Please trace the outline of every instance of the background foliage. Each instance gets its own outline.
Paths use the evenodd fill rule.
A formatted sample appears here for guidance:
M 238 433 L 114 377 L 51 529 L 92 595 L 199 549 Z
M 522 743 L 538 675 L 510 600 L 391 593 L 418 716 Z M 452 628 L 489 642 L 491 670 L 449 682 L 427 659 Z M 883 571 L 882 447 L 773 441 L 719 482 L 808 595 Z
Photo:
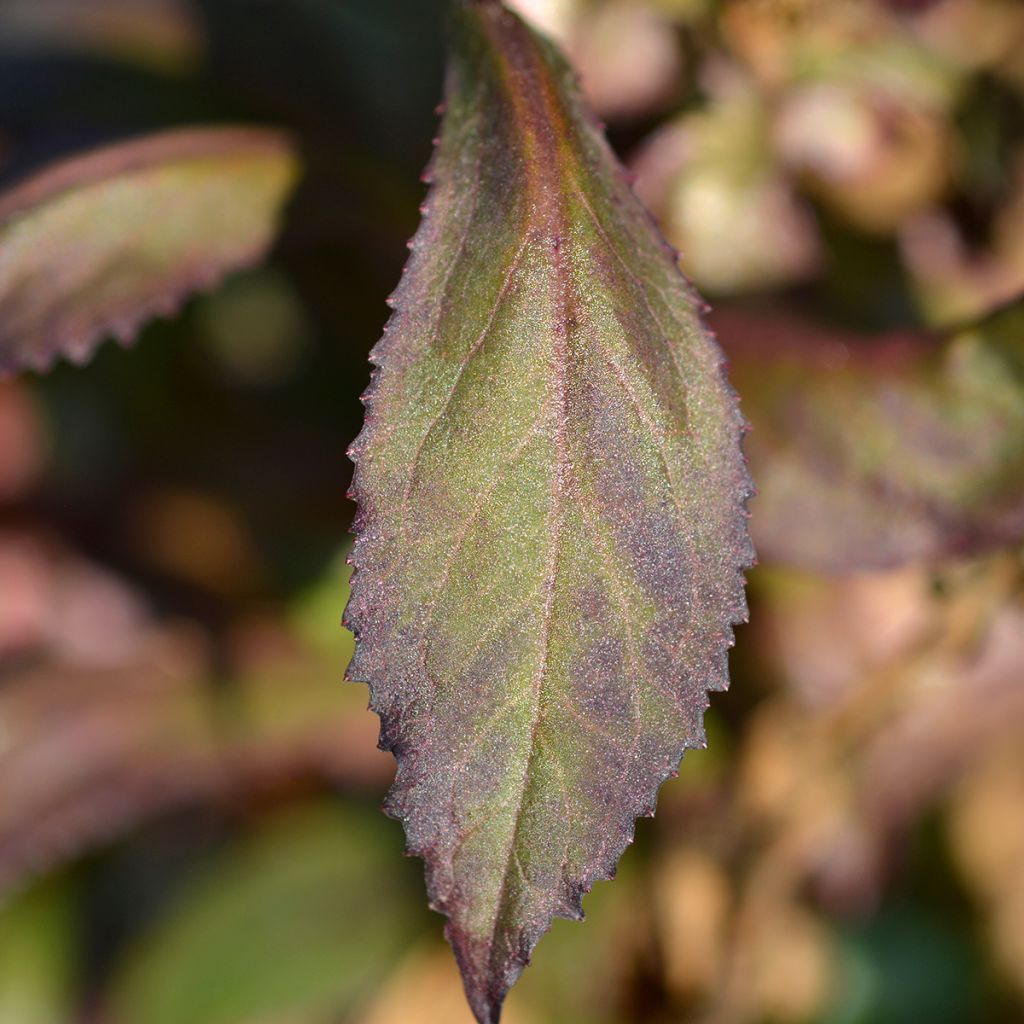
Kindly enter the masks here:
M 619 872 L 587 897 L 588 925 L 558 922 L 507 1004 L 511 1023 L 1014 1022 L 1024 1011 L 1024 563 L 1020 560 L 1023 328 L 1017 307 L 989 316 L 1024 291 L 1024 8 L 1010 1 L 525 0 L 519 5 L 565 42 L 620 154 L 706 297 L 754 428 L 748 450 L 763 495 L 751 507 L 763 564 L 751 574 L 752 625 L 740 631 L 731 692 L 713 700 L 709 751 L 690 753 Z M 0 384 L 0 1022 L 14 1024 L 299 1024 L 469 1021 L 455 968 L 424 902 L 419 864 L 401 859 L 401 827 L 375 813 L 392 773 L 362 687 L 340 684 L 352 641 L 336 626 L 344 599 L 345 447 L 358 430 L 368 348 L 377 340 L 417 217 L 441 77 L 443 22 L 440 0 L 101 0 L 7 0 L 0 4 L 0 185 L 64 153 L 159 127 L 237 121 L 282 124 L 298 132 L 309 168 L 271 262 L 147 330 L 138 351 L 103 347 L 91 367 Z

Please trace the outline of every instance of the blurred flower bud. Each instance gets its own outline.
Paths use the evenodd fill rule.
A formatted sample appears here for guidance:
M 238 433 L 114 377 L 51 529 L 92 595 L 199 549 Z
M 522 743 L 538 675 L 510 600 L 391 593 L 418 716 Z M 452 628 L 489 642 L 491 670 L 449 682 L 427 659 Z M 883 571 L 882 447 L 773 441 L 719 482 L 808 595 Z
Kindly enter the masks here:
M 935 202 L 944 192 L 949 181 L 953 151 L 946 123 L 935 111 L 903 102 L 894 96 L 865 86 L 824 82 L 796 90 L 781 102 L 774 137 L 782 161 L 804 178 L 810 190 L 859 227 L 878 232 L 889 232 L 912 214 Z
M 690 115 L 659 133 L 634 165 L 638 193 L 656 215 L 670 243 L 680 250 L 683 269 L 699 287 L 715 295 L 771 288 L 807 279 L 818 269 L 820 250 L 816 224 L 811 211 L 798 200 L 783 174 L 772 163 L 761 110 L 742 97 L 723 101 L 704 114 Z

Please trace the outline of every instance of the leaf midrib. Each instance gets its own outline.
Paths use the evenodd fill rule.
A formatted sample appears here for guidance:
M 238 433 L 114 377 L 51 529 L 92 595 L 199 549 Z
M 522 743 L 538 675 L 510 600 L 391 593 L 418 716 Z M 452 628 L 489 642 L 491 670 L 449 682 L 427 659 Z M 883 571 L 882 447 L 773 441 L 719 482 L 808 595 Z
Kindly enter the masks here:
M 528 880 L 518 854 L 518 842 L 539 744 L 543 714 L 543 692 L 550 659 L 553 618 L 565 520 L 565 498 L 569 473 L 567 368 L 569 360 L 570 304 L 573 284 L 564 249 L 569 237 L 567 204 L 558 171 L 564 159 L 553 125 L 566 123 L 563 112 L 557 109 L 557 100 L 544 86 L 545 78 L 531 39 L 525 36 L 528 44 L 517 53 L 526 63 L 514 69 L 506 58 L 511 52 L 496 45 L 501 75 L 508 80 L 507 94 L 512 98 L 513 117 L 526 151 L 526 194 L 533 197 L 533 204 L 528 202 L 522 230 L 527 244 L 532 236 L 552 247 L 555 306 L 551 358 L 551 378 L 554 385 L 555 469 L 549 525 L 550 540 L 545 575 L 545 602 L 542 616 L 541 653 L 532 686 L 532 707 L 527 756 L 524 764 L 509 842 L 504 855 L 504 867 L 488 943 L 488 960 L 492 979 L 498 962 L 496 938 L 503 921 L 513 874 L 518 867 L 524 885 Z M 550 116 L 537 118 L 534 112 L 539 109 Z

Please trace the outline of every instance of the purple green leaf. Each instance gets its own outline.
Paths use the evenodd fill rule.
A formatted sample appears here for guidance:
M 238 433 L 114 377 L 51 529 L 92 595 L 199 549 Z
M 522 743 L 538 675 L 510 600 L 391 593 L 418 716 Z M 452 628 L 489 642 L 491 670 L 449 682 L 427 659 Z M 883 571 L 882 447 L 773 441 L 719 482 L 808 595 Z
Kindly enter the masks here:
M 683 750 L 703 745 L 707 691 L 725 689 L 732 625 L 746 617 L 742 570 L 753 561 L 744 506 L 752 490 L 739 443 L 744 424 L 723 373 L 721 352 L 700 321 L 700 305 L 583 104 L 573 75 L 556 48 L 496 2 L 457 4 L 443 131 L 430 176 L 434 182 L 390 324 L 376 349 L 364 431 L 355 444 L 356 572 L 346 621 L 358 637 L 350 677 L 371 683 L 371 705 L 382 717 L 381 745 L 400 763 L 387 810 L 404 821 L 411 851 L 425 858 L 430 904 L 444 914 L 474 1012 L 483 1024 L 497 1022 L 503 1000 L 554 917 L 581 918 L 581 899 L 596 880 L 610 878 L 640 815 L 652 815 L 659 785 L 676 772 Z
M 104 336 L 113 335 L 127 344 L 150 317 L 173 313 L 187 296 L 215 285 L 227 273 L 260 261 L 275 238 L 280 210 L 296 180 L 299 167 L 291 143 L 278 132 L 245 128 L 213 128 L 175 131 L 112 146 L 60 163 L 0 196 L 0 375 L 27 368 L 46 369 L 60 356 L 84 363 Z

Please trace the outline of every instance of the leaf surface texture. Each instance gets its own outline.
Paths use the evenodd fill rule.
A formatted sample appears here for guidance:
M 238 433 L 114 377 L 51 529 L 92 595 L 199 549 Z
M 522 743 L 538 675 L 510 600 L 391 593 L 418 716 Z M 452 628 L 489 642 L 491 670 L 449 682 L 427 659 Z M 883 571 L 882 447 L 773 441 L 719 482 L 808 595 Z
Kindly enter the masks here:
M 700 321 L 699 304 L 579 97 L 575 78 L 555 48 L 498 3 L 458 6 L 443 132 L 429 176 L 434 182 L 409 266 L 393 301 L 396 312 L 372 357 L 378 368 L 366 396 L 366 425 L 353 449 L 357 514 L 353 593 L 346 619 L 358 638 L 350 676 L 371 684 L 371 706 L 382 716 L 382 744 L 400 763 L 387 809 L 405 822 L 410 849 L 425 858 L 431 902 L 442 913 L 479 1021 L 497 1022 L 503 998 L 554 916 L 581 917 L 581 898 L 595 880 L 610 877 L 640 815 L 652 814 L 659 783 L 675 772 L 684 749 L 702 744 L 707 691 L 725 689 L 732 624 L 746 617 L 741 569 L 752 562 L 744 504 L 751 490 L 739 443 L 743 422 L 722 371 L 722 355 Z

